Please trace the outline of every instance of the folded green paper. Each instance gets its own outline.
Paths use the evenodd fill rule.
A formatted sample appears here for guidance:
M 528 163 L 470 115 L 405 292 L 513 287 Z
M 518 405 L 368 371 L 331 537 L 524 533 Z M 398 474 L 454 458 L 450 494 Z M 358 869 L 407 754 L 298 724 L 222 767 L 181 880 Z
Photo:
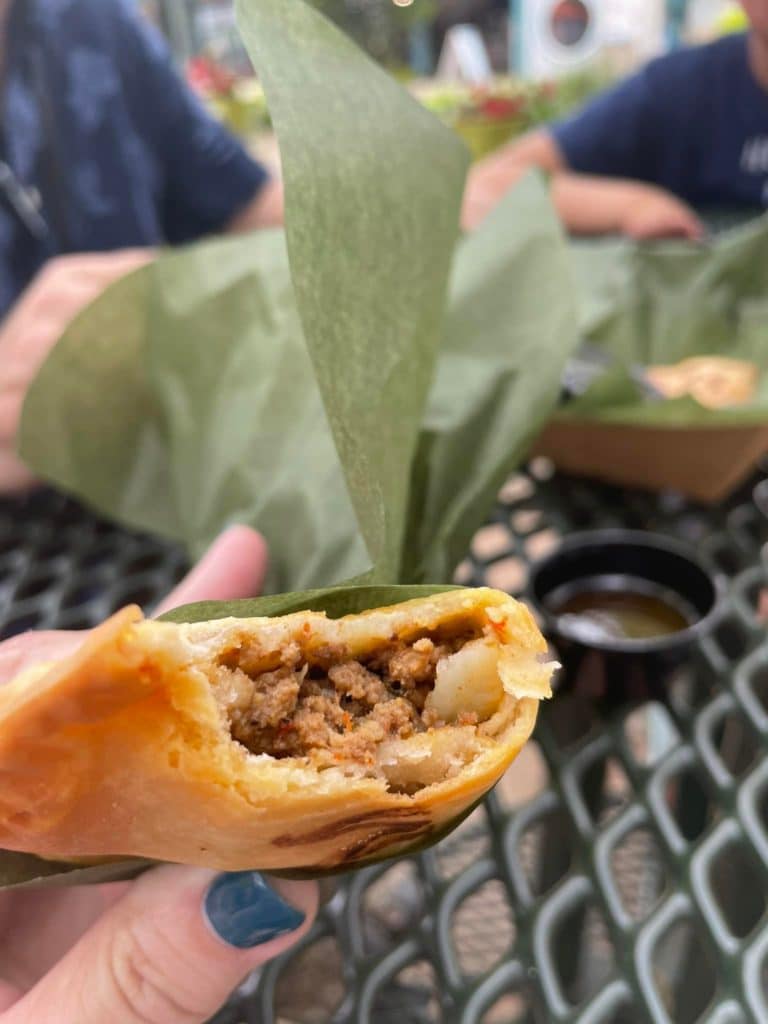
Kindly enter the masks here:
M 289 591 L 358 578 L 390 582 L 448 581 L 503 481 L 555 404 L 561 369 L 576 340 L 573 292 L 565 243 L 542 184 L 531 176 L 505 200 L 481 231 L 455 245 L 467 154 L 451 132 L 315 12 L 299 2 L 241 3 L 242 29 L 265 86 L 281 148 L 286 188 L 286 230 L 207 242 L 167 254 L 112 287 L 71 326 L 41 370 L 26 399 L 21 432 L 21 455 L 37 472 L 122 522 L 183 540 L 197 555 L 228 522 L 248 523 L 263 531 L 271 547 L 270 591 Z
M 271 548 L 270 590 L 306 591 L 243 603 L 185 608 L 175 618 L 276 614 L 310 606 L 336 615 L 414 595 L 388 585 L 449 581 L 470 537 L 486 516 L 499 487 L 553 407 L 563 366 L 576 341 L 575 302 L 563 237 L 542 184 L 532 176 L 508 197 L 484 229 L 457 246 L 459 210 L 468 155 L 454 135 L 300 0 L 251 0 L 239 4 L 240 25 L 264 85 L 280 143 L 287 196 L 286 230 L 210 241 L 162 255 L 153 263 L 114 285 L 72 324 L 41 370 L 26 399 L 21 432 L 21 455 L 37 472 L 122 522 L 184 540 L 196 554 L 229 522 L 249 523 L 264 531 Z M 104 881 L 141 870 L 146 864 L 120 861 L 92 868 L 56 865 L 15 854 L 0 858 L 0 883 Z M 386 591 L 352 587 L 320 589 L 355 577 L 386 585 Z
M 627 240 L 578 242 L 571 248 L 582 301 L 582 337 L 613 356 L 616 364 L 595 380 L 587 391 L 558 411 L 557 418 L 675 427 L 738 426 L 768 423 L 768 216 L 718 234 L 704 245 L 682 242 L 635 243 Z M 759 370 L 759 382 L 752 400 L 735 408 L 707 409 L 690 397 L 660 401 L 647 400 L 632 378 L 630 367 L 675 364 L 690 356 L 719 355 L 752 362 Z

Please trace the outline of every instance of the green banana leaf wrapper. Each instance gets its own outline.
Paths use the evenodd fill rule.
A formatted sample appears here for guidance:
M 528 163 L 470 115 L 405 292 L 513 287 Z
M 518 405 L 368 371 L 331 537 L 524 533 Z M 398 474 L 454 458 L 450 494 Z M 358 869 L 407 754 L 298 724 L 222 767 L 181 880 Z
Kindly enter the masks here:
M 268 590 L 288 592 L 242 605 L 195 608 L 181 613 L 191 619 L 284 613 L 309 607 L 337 616 L 407 597 L 392 585 L 449 584 L 469 541 L 556 401 L 562 369 L 576 341 L 575 295 L 564 241 L 542 183 L 532 176 L 510 195 L 484 229 L 459 243 L 458 219 L 468 155 L 457 138 L 311 8 L 296 0 L 242 0 L 238 6 L 240 28 L 261 77 L 281 150 L 286 196 L 286 230 L 208 241 L 169 253 L 114 285 L 73 323 L 38 374 L 24 405 L 20 451 L 36 472 L 123 523 L 182 540 L 197 554 L 230 522 L 254 524 L 267 536 L 272 554 Z M 147 865 L 131 860 L 91 866 L 54 864 L 17 854 L 0 855 L 0 884 L 66 884 L 126 877 Z M 323 589 L 339 582 L 383 585 L 385 590 Z

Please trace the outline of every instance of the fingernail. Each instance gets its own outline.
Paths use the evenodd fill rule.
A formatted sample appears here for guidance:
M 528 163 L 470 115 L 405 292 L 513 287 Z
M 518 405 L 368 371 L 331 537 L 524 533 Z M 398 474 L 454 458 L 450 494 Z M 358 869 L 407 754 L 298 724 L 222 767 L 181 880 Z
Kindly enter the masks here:
M 204 902 L 204 911 L 207 921 L 218 937 L 231 946 L 242 949 L 254 947 L 296 930 L 305 921 L 305 915 L 289 904 L 273 889 L 258 872 L 239 872 L 218 875 L 207 890 Z

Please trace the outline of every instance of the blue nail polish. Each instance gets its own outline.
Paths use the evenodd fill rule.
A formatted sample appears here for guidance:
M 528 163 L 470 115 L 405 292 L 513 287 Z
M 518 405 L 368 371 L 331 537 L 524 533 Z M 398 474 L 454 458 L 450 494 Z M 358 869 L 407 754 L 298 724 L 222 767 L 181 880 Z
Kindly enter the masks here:
M 305 919 L 304 914 L 286 902 L 276 891 L 272 889 L 258 872 L 239 872 L 219 875 L 210 885 L 204 900 L 204 913 L 210 925 L 218 936 L 229 945 L 243 949 L 260 945 L 297 929 Z

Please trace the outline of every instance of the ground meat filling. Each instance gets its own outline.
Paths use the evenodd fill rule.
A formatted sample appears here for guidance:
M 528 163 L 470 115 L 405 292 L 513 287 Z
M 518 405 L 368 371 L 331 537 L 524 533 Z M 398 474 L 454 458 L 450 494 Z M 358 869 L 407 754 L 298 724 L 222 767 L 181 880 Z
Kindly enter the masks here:
M 437 723 L 425 709 L 425 702 L 434 684 L 437 662 L 479 635 L 475 632 L 451 638 L 418 637 L 411 642 L 393 641 L 362 660 L 351 659 L 341 647 L 314 649 L 306 659 L 298 644 L 291 645 L 280 655 L 280 662 L 263 672 L 264 656 L 242 647 L 219 656 L 215 684 L 216 694 L 228 717 L 232 737 L 254 754 L 267 754 L 275 758 L 310 757 L 316 767 L 334 766 L 349 760 L 359 765 L 374 765 L 377 746 L 386 740 L 396 738 L 406 739 Z

